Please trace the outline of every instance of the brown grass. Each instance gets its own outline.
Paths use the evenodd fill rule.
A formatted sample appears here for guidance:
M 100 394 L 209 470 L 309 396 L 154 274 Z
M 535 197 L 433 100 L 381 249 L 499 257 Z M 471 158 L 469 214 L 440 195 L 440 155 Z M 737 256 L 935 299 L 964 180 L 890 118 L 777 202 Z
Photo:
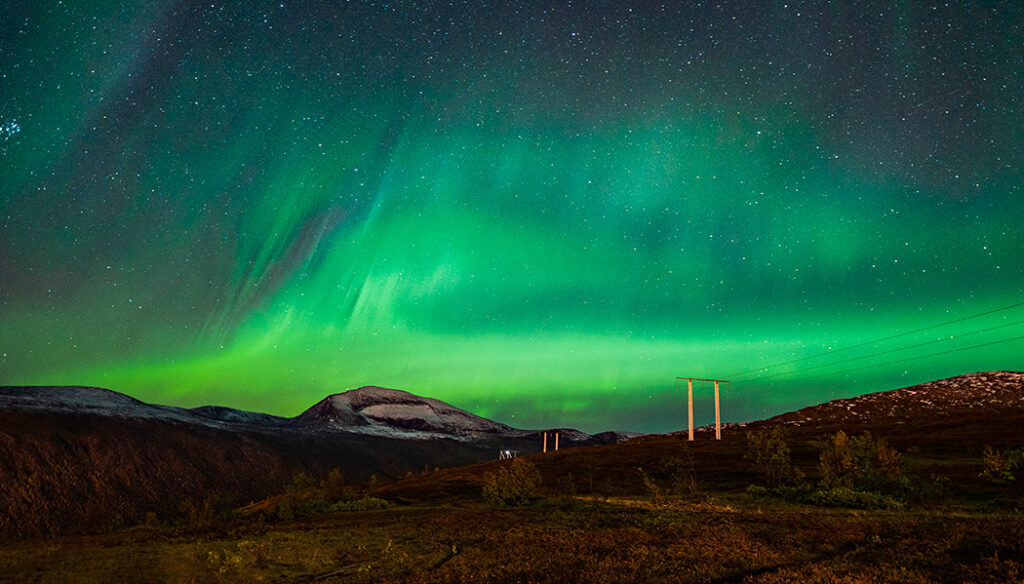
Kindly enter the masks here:
M 741 583 L 1023 582 L 1024 574 L 1024 476 L 1009 485 L 994 485 L 979 478 L 981 453 L 991 434 L 955 446 L 927 436 L 915 444 L 901 429 L 871 429 L 903 452 L 916 481 L 937 473 L 950 481 L 948 492 L 938 498 L 911 502 L 901 511 L 861 511 L 787 502 L 778 497 L 747 495 L 746 487 L 761 480 L 755 464 L 744 457 L 746 442 L 742 432 L 727 433 L 722 441 L 686 442 L 684 436 L 655 436 L 620 445 L 577 449 L 529 457 L 543 476 L 538 498 L 518 509 L 487 506 L 481 498 L 483 478 L 501 465 L 497 462 L 413 474 L 396 481 L 356 486 L 356 493 L 389 500 L 388 509 L 334 512 L 289 522 L 259 511 L 189 528 L 148 525 L 109 535 L 9 541 L 0 548 L 0 574 L 5 582 L 61 583 L 158 582 L 538 582 L 686 582 Z M 791 444 L 794 463 L 815 483 L 823 431 L 795 430 Z M 674 459 L 692 467 L 697 488 L 670 495 Z M 658 498 L 651 497 L 651 481 L 665 488 Z M 565 494 L 570 479 L 576 496 Z

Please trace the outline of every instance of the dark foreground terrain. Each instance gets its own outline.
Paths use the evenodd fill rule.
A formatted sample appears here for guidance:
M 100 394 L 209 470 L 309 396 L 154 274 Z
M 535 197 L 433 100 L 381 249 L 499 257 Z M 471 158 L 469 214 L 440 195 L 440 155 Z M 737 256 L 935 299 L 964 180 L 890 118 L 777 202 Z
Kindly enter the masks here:
M 314 520 L 186 533 L 142 529 L 115 535 L 7 545 L 0 552 L 0 568 L 10 582 L 696 582 L 1021 582 L 1024 577 L 1024 521 L 1019 513 L 952 510 L 862 511 L 763 504 L 722 499 L 654 505 L 642 499 L 623 498 L 565 506 L 541 504 L 524 509 L 500 510 L 475 505 L 407 508 L 331 515 Z
M 6 540 L 0 548 L 0 580 L 14 582 L 806 582 L 834 583 L 1024 582 L 1024 467 L 1010 461 L 1024 443 L 1024 410 L 1014 398 L 1024 392 L 1019 373 L 990 373 L 964 377 L 812 409 L 724 431 L 719 443 L 704 429 L 691 444 L 684 434 L 644 437 L 627 442 L 410 474 L 399 480 L 347 485 L 341 475 L 296 476 L 284 493 L 240 509 L 207 510 L 186 518 L 152 515 L 133 527 L 98 535 Z M 769 443 L 790 465 L 773 475 L 758 461 L 750 437 L 765 437 L 774 428 L 785 428 Z M 835 476 L 841 433 L 851 438 L 850 468 L 876 465 L 872 475 Z M 512 469 L 527 469 L 522 496 L 502 499 L 493 493 L 517 492 Z M 918 414 L 917 397 L 933 406 Z

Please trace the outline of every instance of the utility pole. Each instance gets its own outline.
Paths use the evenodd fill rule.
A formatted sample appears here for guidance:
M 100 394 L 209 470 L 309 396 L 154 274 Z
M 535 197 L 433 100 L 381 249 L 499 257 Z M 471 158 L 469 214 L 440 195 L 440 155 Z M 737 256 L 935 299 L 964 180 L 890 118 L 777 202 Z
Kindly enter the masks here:
M 676 377 L 676 388 L 678 389 L 680 380 L 686 379 L 688 383 L 688 437 L 689 441 L 694 441 L 693 388 L 693 381 L 701 381 L 703 387 L 703 382 L 713 382 L 714 386 L 715 412 L 715 430 L 716 440 L 721 440 L 721 434 L 720 398 L 719 383 L 730 383 L 726 380 L 724 380 L 684 377 Z
M 719 388 L 719 380 L 714 380 L 715 414 L 715 424 L 716 440 L 721 440 L 721 424 L 720 411 Z
M 693 417 L 694 419 L 693 410 L 694 412 L 693 403 L 693 380 L 688 378 L 688 437 L 689 441 L 694 441 L 694 424 Z

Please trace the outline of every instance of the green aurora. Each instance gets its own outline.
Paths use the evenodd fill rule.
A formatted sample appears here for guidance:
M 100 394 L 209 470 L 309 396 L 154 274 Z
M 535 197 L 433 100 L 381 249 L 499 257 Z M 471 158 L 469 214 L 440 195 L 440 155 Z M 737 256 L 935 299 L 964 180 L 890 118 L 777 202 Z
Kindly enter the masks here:
M 878 2 L 855 14 L 819 2 L 790 7 L 661 7 L 646 3 L 554 3 L 485 9 L 473 2 L 431 7 L 424 2 L 217 5 L 163 2 L 34 5 L 25 1 L 2 26 L 0 97 L 0 384 L 97 384 L 152 402 L 189 406 L 211 403 L 293 416 L 327 394 L 372 383 L 433 397 L 516 426 L 667 431 L 685 427 L 685 396 L 675 389 L 676 375 L 730 379 L 722 415 L 740 421 L 822 401 L 980 370 L 1024 368 L 1024 171 L 1022 9 L 1010 2 L 982 8 L 892 10 Z M 706 388 L 698 397 L 698 423 L 712 420 Z

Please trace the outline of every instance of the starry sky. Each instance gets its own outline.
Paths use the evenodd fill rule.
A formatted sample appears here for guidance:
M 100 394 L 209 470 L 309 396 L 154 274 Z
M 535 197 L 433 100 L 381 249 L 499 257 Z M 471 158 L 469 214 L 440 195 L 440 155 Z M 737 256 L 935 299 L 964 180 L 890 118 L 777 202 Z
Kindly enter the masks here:
M 947 2 L 362 1 L 12 1 L 0 23 L 0 384 L 98 384 L 150 402 L 189 406 L 211 403 L 293 416 L 327 394 L 369 384 L 411 390 L 517 426 L 666 431 L 685 428 L 685 393 L 676 389 L 676 376 L 728 379 L 721 405 L 725 421 L 756 418 L 810 404 L 979 370 L 1024 368 L 1024 5 L 1017 1 Z M 697 423 L 713 420 L 709 387 L 697 386 Z

